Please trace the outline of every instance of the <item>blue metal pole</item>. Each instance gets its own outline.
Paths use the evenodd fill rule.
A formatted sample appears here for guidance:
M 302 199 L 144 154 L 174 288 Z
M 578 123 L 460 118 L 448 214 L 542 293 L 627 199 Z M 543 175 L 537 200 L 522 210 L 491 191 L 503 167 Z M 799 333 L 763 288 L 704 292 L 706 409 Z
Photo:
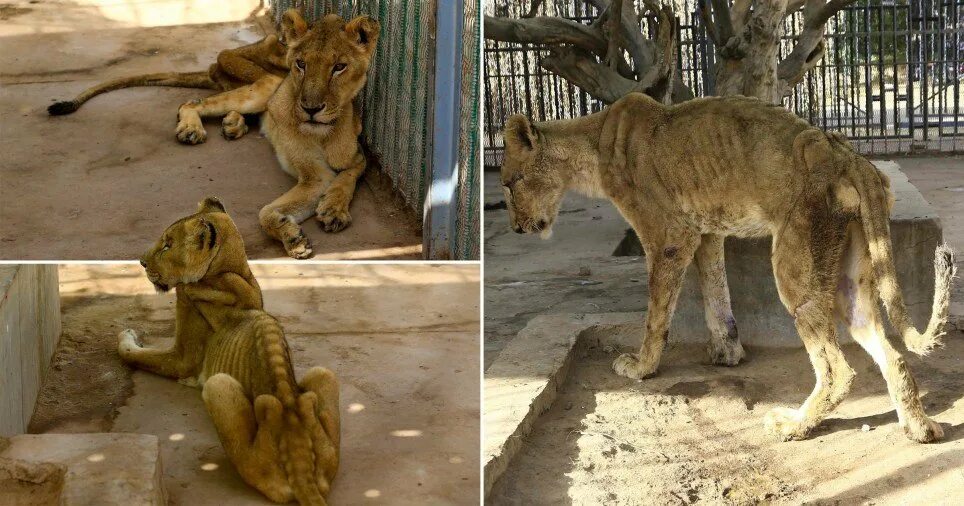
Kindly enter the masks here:
M 423 246 L 425 259 L 450 260 L 453 255 L 453 242 L 456 236 L 457 204 L 458 200 L 460 109 L 462 81 L 462 46 L 464 7 L 463 0 L 436 0 L 436 37 L 433 128 L 433 149 L 431 163 L 431 177 L 423 212 Z

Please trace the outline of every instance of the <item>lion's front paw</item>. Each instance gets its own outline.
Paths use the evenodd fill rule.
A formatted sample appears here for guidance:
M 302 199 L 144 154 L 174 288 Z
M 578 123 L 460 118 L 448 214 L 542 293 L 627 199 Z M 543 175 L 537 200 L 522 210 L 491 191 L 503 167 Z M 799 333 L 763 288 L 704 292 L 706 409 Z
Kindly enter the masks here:
M 646 367 L 640 362 L 638 356 L 634 354 L 623 353 L 613 363 L 613 369 L 618 375 L 633 379 L 643 379 L 651 377 L 656 374 L 656 367 Z
M 708 353 L 712 364 L 726 366 L 735 366 L 739 364 L 746 355 L 741 343 L 739 340 L 733 341 L 713 339 L 708 346 Z
M 202 143 L 206 141 L 206 132 L 201 122 L 200 118 L 192 114 L 184 114 L 179 120 L 176 129 L 176 136 L 178 141 L 182 143 L 194 145 Z
M 942 427 L 936 422 L 924 416 L 922 423 L 907 423 L 903 428 L 905 433 L 909 439 L 921 443 L 931 443 L 939 440 L 943 438 L 944 434 Z
M 222 119 L 222 136 L 228 140 L 234 140 L 240 138 L 248 132 L 248 126 L 246 125 L 244 117 L 236 111 L 231 111 Z
M 779 437 L 784 441 L 805 439 L 808 435 L 811 429 L 804 423 L 804 418 L 802 414 L 799 410 L 787 408 L 778 408 L 771 409 L 764 417 L 764 425 L 765 429 L 768 433 Z
M 317 218 L 321 224 L 322 228 L 328 233 L 338 232 L 346 228 L 351 222 L 351 217 L 349 212 L 350 196 L 339 190 L 333 190 L 325 194 L 322 198 L 317 208 Z
M 133 351 L 143 347 L 142 343 L 134 330 L 127 329 L 118 333 L 118 353 L 123 357 L 128 355 Z
M 298 234 L 284 241 L 284 246 L 287 254 L 291 257 L 297 259 L 306 259 L 312 256 L 313 252 L 310 241 L 300 228 Z

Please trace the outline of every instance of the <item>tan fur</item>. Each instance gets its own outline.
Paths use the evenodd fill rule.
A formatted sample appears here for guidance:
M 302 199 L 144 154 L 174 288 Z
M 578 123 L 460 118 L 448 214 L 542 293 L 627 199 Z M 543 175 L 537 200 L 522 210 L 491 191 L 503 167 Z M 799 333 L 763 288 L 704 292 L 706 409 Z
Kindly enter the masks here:
M 709 348 L 713 362 L 734 366 L 743 356 L 730 306 L 723 261 L 722 236 L 756 237 L 773 236 L 772 264 L 781 300 L 793 317 L 815 370 L 818 384 L 800 409 L 776 409 L 766 416 L 766 429 L 786 439 L 804 438 L 845 397 L 854 375 L 837 344 L 835 314 L 880 365 L 908 437 L 926 443 L 943 437 L 940 426 L 926 417 L 905 361 L 885 340 L 875 300 L 883 301 L 890 319 L 912 351 L 924 353 L 937 345 L 947 316 L 947 300 L 954 271 L 950 251 L 941 246 L 936 253 L 936 294 L 931 320 L 924 334 L 910 324 L 896 279 L 889 230 L 889 213 L 893 200 L 887 178 L 838 135 L 824 133 L 777 106 L 742 97 L 697 99 L 669 108 L 642 94 L 630 94 L 600 113 L 576 119 L 532 125 L 524 116 L 509 117 L 505 131 L 506 156 L 501 175 L 513 230 L 548 234 L 567 189 L 610 199 L 641 238 L 650 275 L 646 333 L 639 354 L 622 354 L 613 364 L 618 374 L 639 380 L 656 374 L 685 270 L 696 259 L 712 339 Z
M 176 289 L 175 343 L 170 349 L 144 348 L 133 329 L 119 334 L 118 353 L 130 365 L 203 388 L 202 396 L 227 455 L 243 479 L 273 501 L 283 503 L 296 499 L 302 504 L 323 505 L 338 468 L 340 436 L 338 383 L 332 372 L 322 367 L 311 368 L 297 384 L 284 334 L 279 322 L 263 310 L 261 291 L 249 268 L 240 234 L 220 203 L 211 197 L 200 204 L 198 212 L 172 224 L 141 260 L 150 281 L 161 291 Z
M 47 109 L 51 115 L 70 114 L 92 98 L 106 92 L 135 86 L 162 86 L 199 88 L 226 91 L 249 85 L 260 83 L 259 87 L 278 83 L 288 71 L 286 59 L 288 42 L 296 31 L 303 28 L 304 22 L 294 9 L 283 15 L 281 30 L 278 35 L 272 34 L 257 42 L 237 48 L 221 51 L 208 71 L 180 73 L 175 72 L 157 73 L 126 77 L 110 80 L 85 90 L 72 100 L 54 103 Z M 247 132 L 243 117 L 235 110 L 230 122 L 226 120 L 221 133 L 228 139 L 237 139 Z M 206 141 L 206 132 L 202 132 L 177 136 L 181 142 L 196 144 Z
M 179 113 L 178 137 L 204 136 L 201 117 L 222 115 L 232 111 L 243 113 L 263 113 L 263 130 L 271 142 L 283 169 L 298 180 L 294 187 L 260 211 L 259 218 L 263 229 L 272 237 L 282 242 L 287 253 L 294 258 L 309 258 L 313 251 L 299 224 L 315 214 L 326 232 L 341 231 L 351 223 L 349 208 L 359 178 L 366 168 L 366 157 L 359 143 L 361 116 L 353 101 L 366 83 L 368 69 L 379 35 L 379 24 L 365 15 L 346 22 L 337 15 L 327 15 L 309 28 L 301 20 L 293 29 L 286 60 L 291 70 L 283 79 L 275 77 L 182 107 Z M 289 19 L 300 20 L 297 14 L 289 10 Z

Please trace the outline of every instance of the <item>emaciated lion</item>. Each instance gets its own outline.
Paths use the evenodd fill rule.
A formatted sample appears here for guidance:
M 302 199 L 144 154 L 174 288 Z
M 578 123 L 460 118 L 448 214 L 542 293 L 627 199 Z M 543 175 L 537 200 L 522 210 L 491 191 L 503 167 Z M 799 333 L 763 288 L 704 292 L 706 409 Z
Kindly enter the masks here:
M 910 351 L 923 355 L 937 347 L 948 312 L 950 285 L 955 272 L 951 250 L 938 246 L 935 261 L 935 292 L 931 318 L 923 334 L 912 327 L 896 276 L 889 227 L 889 214 L 893 201 L 888 179 L 839 136 L 825 134 L 781 107 L 742 97 L 705 98 L 667 107 L 644 95 L 633 92 L 599 113 L 574 119 L 532 124 L 523 116 L 510 116 L 504 129 L 506 153 L 501 175 L 512 229 L 520 233 L 549 232 L 567 189 L 611 200 L 634 229 L 642 242 L 649 273 L 649 294 L 646 331 L 639 353 L 619 355 L 612 366 L 618 374 L 638 380 L 656 374 L 685 271 L 695 257 L 712 340 L 709 347 L 714 363 L 736 365 L 744 355 L 730 306 L 723 261 L 723 236 L 773 237 L 772 265 L 781 301 L 793 317 L 818 379 L 815 388 L 799 409 L 775 408 L 765 416 L 766 429 L 784 439 L 803 439 L 845 398 L 855 374 L 838 346 L 836 323 L 841 322 L 881 368 L 903 430 L 912 441 L 931 442 L 943 437 L 942 428 L 925 414 L 907 363 L 886 338 L 877 306 L 878 298 Z
M 284 503 L 296 499 L 303 505 L 324 505 L 339 464 L 340 424 L 338 382 L 330 370 L 314 366 L 296 383 L 284 332 L 277 320 L 263 310 L 261 290 L 250 269 L 240 234 L 219 201 L 210 197 L 199 204 L 198 212 L 174 222 L 140 261 L 150 281 L 160 291 L 176 290 L 175 343 L 169 349 L 143 347 L 133 329 L 120 332 L 118 350 L 122 360 L 135 367 L 201 387 L 203 400 L 215 426 L 225 452 L 244 481 L 275 502 Z

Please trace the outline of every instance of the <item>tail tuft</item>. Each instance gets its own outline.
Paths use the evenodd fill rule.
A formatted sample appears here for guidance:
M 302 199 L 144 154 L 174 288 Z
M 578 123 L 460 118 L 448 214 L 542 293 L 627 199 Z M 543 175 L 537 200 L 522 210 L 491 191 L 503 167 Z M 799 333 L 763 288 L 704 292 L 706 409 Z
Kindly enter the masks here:
M 912 328 L 906 329 L 903 336 L 904 343 L 908 350 L 918 355 L 925 356 L 943 345 L 940 339 L 944 334 L 943 330 L 948 317 L 951 287 L 952 281 L 956 274 L 956 269 L 953 252 L 945 243 L 936 248 L 934 261 L 935 273 L 934 297 L 931 320 L 926 331 L 922 334 Z
M 80 104 L 74 101 L 61 101 L 53 104 L 48 107 L 47 110 L 50 115 L 64 115 L 72 113 L 79 109 Z

